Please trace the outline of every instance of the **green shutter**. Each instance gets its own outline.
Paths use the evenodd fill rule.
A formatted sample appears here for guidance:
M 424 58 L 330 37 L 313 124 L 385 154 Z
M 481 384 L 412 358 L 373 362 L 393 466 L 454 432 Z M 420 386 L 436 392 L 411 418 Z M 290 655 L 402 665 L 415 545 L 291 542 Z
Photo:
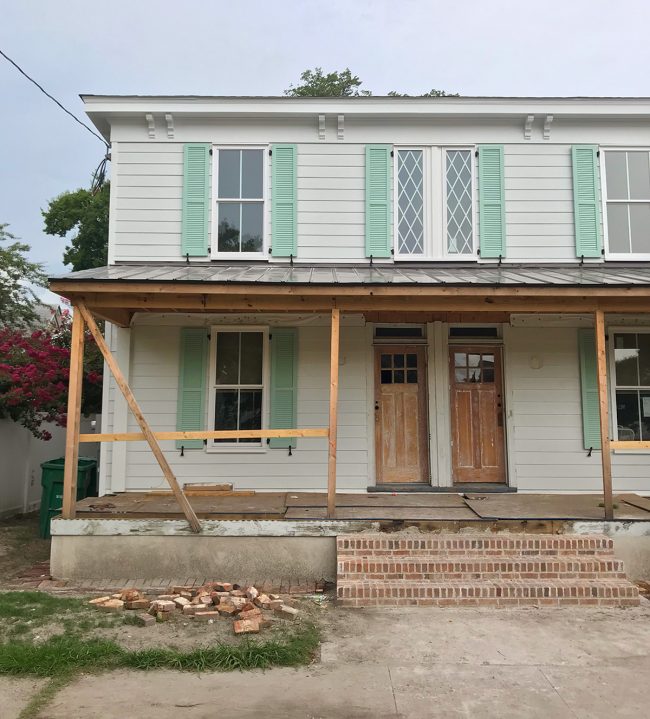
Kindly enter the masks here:
M 209 242 L 208 238 L 210 199 L 210 153 L 211 145 L 204 143 L 184 144 L 183 187 L 182 204 L 181 247 L 183 256 L 204 256 L 208 255 Z
M 504 151 L 502 145 L 484 145 L 478 147 L 479 218 L 480 258 L 496 258 L 506 256 L 505 191 L 504 186 Z
M 298 361 L 297 340 L 297 330 L 293 328 L 272 328 L 270 345 L 271 363 L 270 410 L 270 429 L 289 429 L 296 428 L 297 420 L 297 365 Z M 271 438 L 269 444 L 270 448 L 296 447 L 296 438 Z
M 600 427 L 600 413 L 598 391 L 597 368 L 597 361 L 595 345 L 595 333 L 593 329 L 579 329 L 578 335 L 582 408 L 583 432 L 584 449 L 601 449 Z
M 277 257 L 297 256 L 297 147 L 293 144 L 277 144 L 272 146 L 272 255 Z
M 206 328 L 182 328 L 180 336 L 180 350 L 179 383 L 177 411 L 177 431 L 199 431 L 204 429 L 206 384 L 208 353 L 208 337 Z M 203 440 L 177 440 L 176 445 L 178 449 L 182 446 L 186 449 L 202 448 L 204 444 Z
M 391 171 L 392 167 L 391 154 L 392 146 L 384 145 L 366 145 L 365 185 L 366 205 L 365 231 L 366 237 L 366 256 L 376 258 L 390 257 L 392 241 L 391 234 L 391 198 L 392 194 Z
M 572 147 L 573 182 L 574 214 L 576 245 L 576 256 L 581 257 L 597 258 L 601 257 L 600 217 L 600 198 L 597 154 L 599 149 L 595 146 L 577 145 Z

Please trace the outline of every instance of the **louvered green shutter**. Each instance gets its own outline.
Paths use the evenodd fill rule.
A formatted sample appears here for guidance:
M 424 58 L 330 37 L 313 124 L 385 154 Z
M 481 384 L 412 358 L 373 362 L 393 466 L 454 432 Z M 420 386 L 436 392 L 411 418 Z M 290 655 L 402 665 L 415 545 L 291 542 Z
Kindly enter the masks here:
M 601 258 L 600 217 L 600 197 L 598 171 L 597 146 L 590 146 L 580 145 L 572 147 L 574 214 L 576 245 L 576 255 L 593 258 Z
M 270 429 L 289 429 L 296 428 L 297 418 L 297 365 L 298 361 L 297 332 L 296 328 L 272 328 L 270 345 L 271 363 L 270 412 Z M 296 438 L 271 438 L 269 444 L 270 448 L 296 447 Z
M 484 145 L 478 147 L 479 218 L 480 258 L 496 258 L 506 256 L 505 191 L 504 186 L 504 151 L 502 145 Z
M 208 352 L 208 337 L 206 328 L 182 328 L 180 338 L 180 351 L 179 384 L 177 411 L 177 431 L 199 431 L 204 429 L 205 407 L 205 398 Z M 204 444 L 203 440 L 177 440 L 176 445 L 179 449 L 182 445 L 185 449 L 202 448 Z
M 595 334 L 593 329 L 579 329 L 578 333 L 582 410 L 584 449 L 592 448 L 601 449 L 600 424 L 600 416 L 597 373 L 597 361 L 595 345 Z
M 272 255 L 277 257 L 297 256 L 297 147 L 293 144 L 278 144 L 272 146 Z
M 366 145 L 365 185 L 366 205 L 366 216 L 365 221 L 366 233 L 366 257 L 384 258 L 391 256 L 391 171 L 391 146 L 385 145 Z
M 210 144 L 204 143 L 192 143 L 184 145 L 182 213 L 182 222 L 181 231 L 182 235 L 181 248 L 183 256 L 208 256 L 209 239 L 210 181 Z

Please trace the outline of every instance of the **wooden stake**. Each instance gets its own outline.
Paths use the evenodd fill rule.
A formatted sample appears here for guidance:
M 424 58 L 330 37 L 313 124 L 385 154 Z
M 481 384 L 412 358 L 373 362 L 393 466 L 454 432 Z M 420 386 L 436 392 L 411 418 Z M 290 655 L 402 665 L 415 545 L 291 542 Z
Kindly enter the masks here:
M 77 307 L 81 313 L 121 391 L 156 459 L 179 504 L 193 531 L 197 533 L 201 531 L 201 525 L 189 501 L 181 489 L 162 451 L 131 390 L 95 322 L 93 317 L 84 304 L 80 303 Z
M 610 521 L 614 519 L 612 488 L 611 452 L 609 432 L 609 403 L 607 383 L 606 345 L 604 312 L 598 309 L 595 314 L 595 326 L 598 390 L 600 414 L 601 449 L 602 459 L 603 491 L 604 498 L 605 519 Z
M 62 513 L 63 519 L 73 519 L 76 515 L 76 508 L 78 468 L 80 417 L 83 371 L 84 337 L 84 319 L 81 312 L 76 307 L 73 316 L 70 361 L 67 418 Z
M 339 366 L 340 318 L 340 312 L 338 308 L 332 309 L 331 330 L 330 386 L 329 419 L 329 443 L 328 466 L 327 513 L 328 518 L 334 518 L 336 511 L 336 465 L 337 443 L 337 412 L 338 400 Z

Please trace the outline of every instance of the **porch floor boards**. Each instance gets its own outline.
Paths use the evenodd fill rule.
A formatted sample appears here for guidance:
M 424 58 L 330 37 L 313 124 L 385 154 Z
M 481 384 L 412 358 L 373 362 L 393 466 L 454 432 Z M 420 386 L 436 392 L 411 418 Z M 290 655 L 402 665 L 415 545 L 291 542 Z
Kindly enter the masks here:
M 359 494 L 341 493 L 336 495 L 337 513 L 336 519 L 343 520 L 438 522 L 493 522 L 497 520 L 532 521 L 565 520 L 603 520 L 602 495 L 492 494 L 468 494 L 466 498 L 461 494 L 451 492 L 447 494 Z M 193 496 L 188 498 L 198 517 L 203 519 L 242 520 L 324 520 L 327 498 L 326 493 L 292 492 L 260 492 L 254 495 L 221 497 Z M 173 496 L 152 495 L 145 492 L 130 492 L 83 499 L 76 504 L 77 518 L 118 519 L 136 519 L 155 518 L 182 519 L 183 515 Z M 650 501 L 634 494 L 615 496 L 615 519 L 625 521 L 650 521 Z

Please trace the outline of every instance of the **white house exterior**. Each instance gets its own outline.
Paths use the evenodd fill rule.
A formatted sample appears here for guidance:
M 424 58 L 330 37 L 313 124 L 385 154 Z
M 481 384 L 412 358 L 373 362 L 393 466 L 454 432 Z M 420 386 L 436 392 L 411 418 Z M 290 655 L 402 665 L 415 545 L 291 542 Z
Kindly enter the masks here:
M 153 431 L 328 427 L 330 380 L 330 304 L 341 307 L 336 487 L 342 492 L 364 492 L 374 488 L 511 488 L 521 492 L 602 492 L 602 480 L 593 311 L 606 310 L 611 437 L 615 441 L 650 441 L 650 295 L 650 99 L 550 98 L 329 98 L 83 97 L 89 116 L 111 144 L 112 163 L 108 267 L 58 278 L 53 289 L 83 301 L 107 322 L 107 340 Z M 160 441 L 178 483 L 231 482 L 236 489 L 324 491 L 328 478 L 328 438 L 302 436 L 296 439 Z M 107 442 L 101 446 L 100 494 L 166 488 L 159 466 L 145 442 Z M 641 446 L 612 453 L 613 491 L 650 494 L 650 450 Z M 105 380 L 102 432 L 135 432 L 139 429 L 113 379 Z M 383 295 L 392 288 L 405 289 L 392 305 Z M 428 302 L 430 288 L 444 288 L 448 294 Z M 137 300 L 119 302 L 137 283 Z

